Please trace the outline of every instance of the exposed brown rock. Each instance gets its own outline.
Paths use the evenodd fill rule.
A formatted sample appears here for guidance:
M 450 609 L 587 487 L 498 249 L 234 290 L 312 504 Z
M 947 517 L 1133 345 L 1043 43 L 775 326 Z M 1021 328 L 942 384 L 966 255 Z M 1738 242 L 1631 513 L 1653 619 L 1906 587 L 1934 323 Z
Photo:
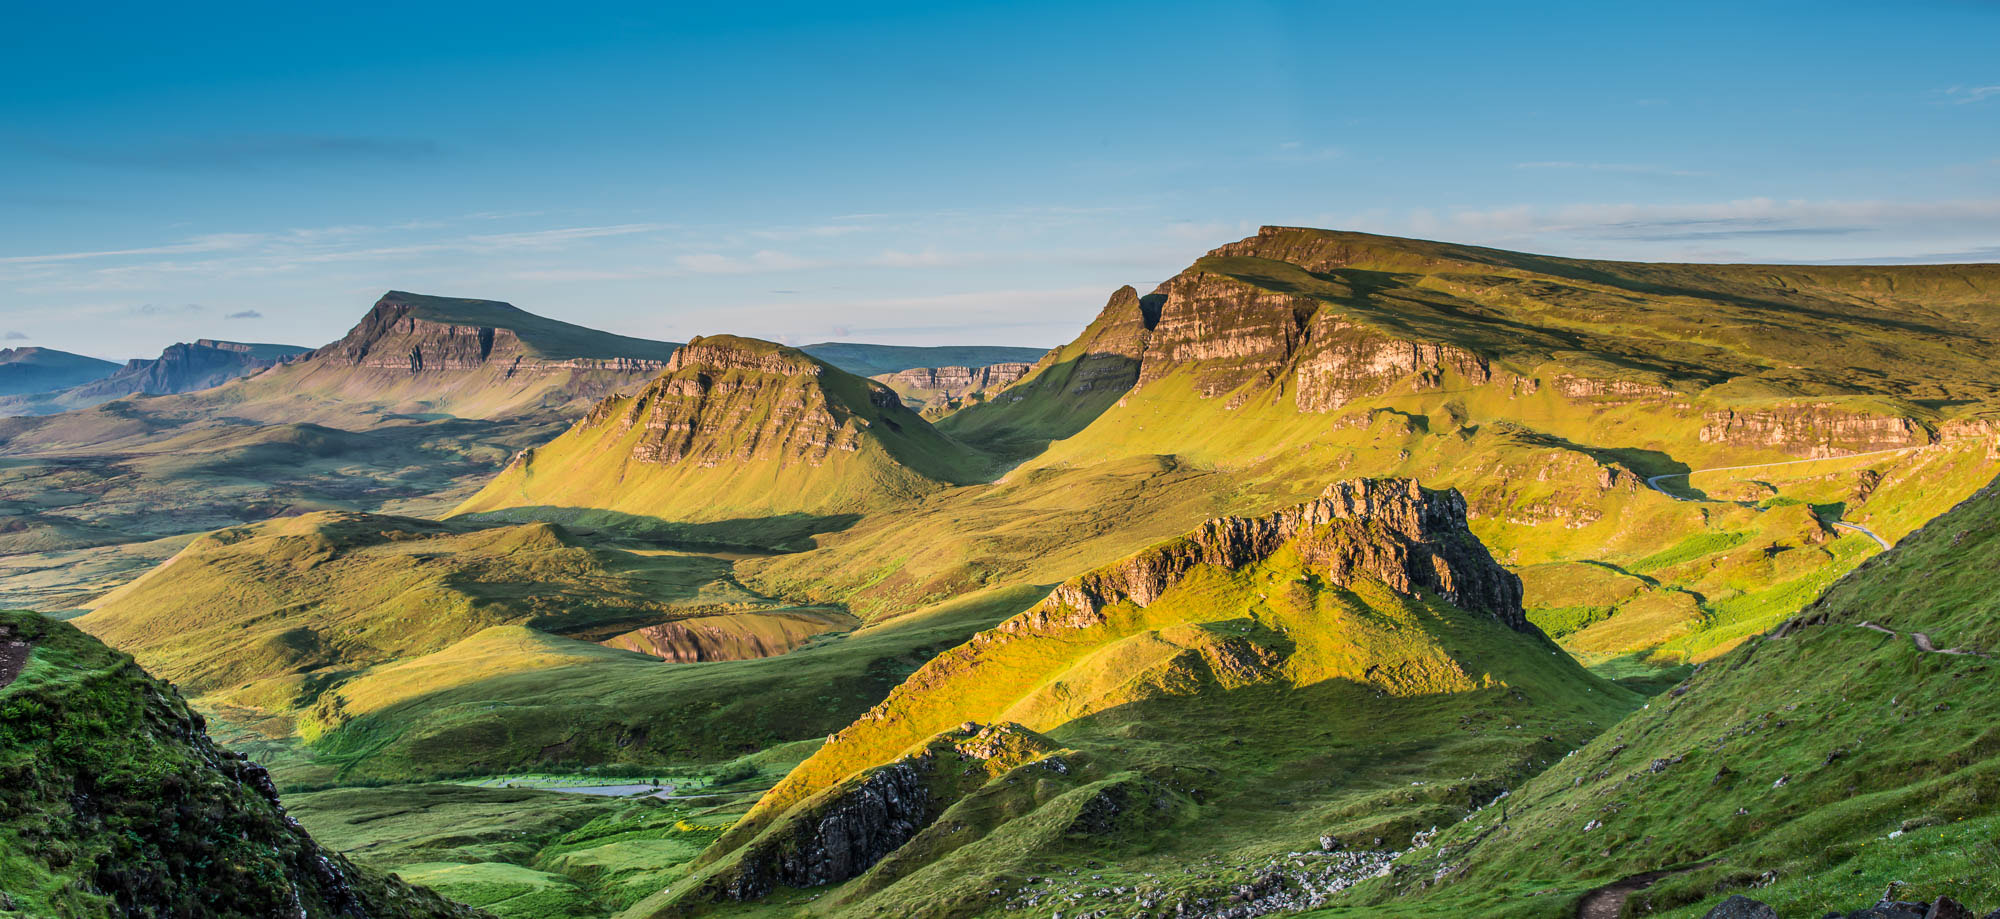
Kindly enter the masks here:
M 1033 365 L 1025 363 L 1006 362 L 978 367 L 953 366 L 930 368 L 915 368 L 871 378 L 887 384 L 899 384 L 916 389 L 934 391 L 946 398 L 955 398 L 972 392 L 996 388 L 1010 384 L 1026 375 Z
M 1408 479 L 1360 479 L 1331 484 L 1319 499 L 1260 517 L 1223 517 L 1210 520 L 1185 537 L 1139 553 L 1125 561 L 1062 583 L 1042 603 L 1001 625 L 996 633 L 1043 632 L 1096 625 L 1104 607 L 1124 600 L 1148 606 L 1199 564 L 1236 569 L 1264 558 L 1291 541 L 1319 573 L 1338 585 L 1368 576 L 1406 594 L 1427 590 L 1468 609 L 1486 612 L 1516 630 L 1533 631 L 1522 608 L 1520 579 L 1497 564 L 1467 528 L 1466 500 L 1455 490 L 1431 491 Z
M 1729 409 L 1706 413 L 1699 436 L 1702 443 L 1770 447 L 1811 459 L 1926 445 L 1936 442 L 1937 435 L 1926 426 L 1910 418 L 1850 411 L 1824 402 L 1762 409 L 1739 411 Z
M 465 371 L 497 366 L 511 376 L 586 370 L 599 370 L 638 373 L 658 372 L 666 362 L 625 357 L 543 357 L 524 344 L 514 330 L 497 326 L 442 323 L 419 317 L 419 308 L 393 292 L 379 300 L 366 317 L 343 338 L 312 353 L 312 360 L 333 366 L 350 366 L 415 374 L 444 371 Z
M 800 352 L 778 347 L 742 347 L 734 339 L 697 338 L 673 354 L 664 373 L 632 400 L 620 425 L 646 429 L 630 456 L 641 462 L 668 464 L 692 461 L 708 465 L 767 456 L 783 462 L 820 463 L 836 451 L 857 451 L 870 421 L 839 400 L 830 398 L 822 382 L 828 368 Z M 869 398 L 877 407 L 901 407 L 898 398 L 886 387 L 870 382 Z M 587 423 L 600 423 L 612 409 L 610 403 L 593 410 Z

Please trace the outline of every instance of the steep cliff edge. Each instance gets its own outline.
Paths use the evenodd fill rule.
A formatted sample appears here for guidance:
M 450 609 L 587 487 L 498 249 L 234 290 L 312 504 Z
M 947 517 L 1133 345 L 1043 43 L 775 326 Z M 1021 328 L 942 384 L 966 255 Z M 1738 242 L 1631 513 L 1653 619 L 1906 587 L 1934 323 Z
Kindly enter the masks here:
M 1811 267 L 1624 263 L 1566 259 L 1356 233 L 1266 226 L 1258 235 L 1217 248 L 1143 298 L 1122 289 L 1085 333 L 977 411 L 963 412 L 945 427 L 976 441 L 993 429 L 1035 427 L 1051 412 L 1075 411 L 1079 395 L 1105 389 L 1170 397 L 1183 389 L 1230 409 L 1273 401 L 1304 413 L 1338 413 L 1359 399 L 1464 385 L 1525 397 L 1548 387 L 1577 405 L 1692 403 L 1690 410 L 1710 413 L 1700 443 L 1770 449 L 1803 458 L 1933 442 L 1941 405 L 1954 416 L 2000 404 L 2000 388 L 1983 369 L 2000 356 L 1992 301 L 2000 295 L 2000 266 Z M 1073 381 L 1056 370 L 1092 356 L 1099 369 Z
M 0 901 L 0 910 L 41 917 L 150 916 L 281 916 L 305 919 L 485 916 L 394 879 L 364 871 L 319 845 L 286 814 L 264 769 L 216 746 L 204 732 L 204 723 L 170 687 L 147 676 L 130 660 L 66 625 L 32 614 L 0 612 L 0 643 L 26 649 L 25 668 L 0 684 Z
M 985 401 L 995 392 L 1024 377 L 1033 367 L 1031 363 L 1004 362 L 974 367 L 961 366 L 923 367 L 876 375 L 870 378 L 890 387 L 908 404 L 920 410 L 925 418 L 936 420 L 967 405 Z
M 605 398 L 559 439 L 520 454 L 494 482 L 459 508 L 459 514 L 516 508 L 610 512 L 672 522 L 718 521 L 734 517 L 846 513 L 920 495 L 969 478 L 980 461 L 971 451 L 933 429 L 884 385 L 848 374 L 794 349 L 736 336 L 698 337 L 677 351 L 660 376 L 634 395 Z
M 1145 849 L 1150 870 L 1169 873 L 1207 858 L 1210 866 L 1361 829 L 1379 845 L 1459 814 L 1568 741 L 1590 736 L 1589 719 L 1623 712 L 1633 697 L 1581 670 L 1524 620 L 1519 580 L 1499 566 L 1468 531 L 1464 499 L 1401 479 L 1336 482 L 1318 499 L 1261 516 L 1213 519 L 1187 535 L 1060 584 L 1039 604 L 933 659 L 790 774 L 699 860 L 700 874 L 632 915 L 680 915 L 704 902 L 762 897 L 779 888 L 847 884 L 828 898 L 827 914 L 973 915 L 1003 907 L 989 890 L 1014 891 L 1032 870 Z M 1407 783 L 1411 769 L 1452 787 L 1423 807 L 1371 810 L 1356 803 Z M 1369 761 L 1338 784 L 1290 783 L 1281 804 L 1268 797 L 1270 783 L 1367 748 Z M 1234 827 L 1263 827 L 1247 847 Z M 1494 730 L 1476 726 L 1496 717 L 1518 728 Z M 966 745 L 1007 753 L 974 756 Z

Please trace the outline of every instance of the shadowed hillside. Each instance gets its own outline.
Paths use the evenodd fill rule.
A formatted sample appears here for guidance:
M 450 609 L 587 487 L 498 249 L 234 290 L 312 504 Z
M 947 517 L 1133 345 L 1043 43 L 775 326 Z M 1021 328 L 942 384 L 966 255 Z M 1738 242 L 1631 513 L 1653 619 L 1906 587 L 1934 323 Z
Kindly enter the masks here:
M 149 677 L 127 658 L 66 625 L 30 613 L 0 612 L 0 831 L 0 913 L 39 917 L 160 916 L 473 917 L 486 915 L 356 866 L 319 845 L 287 817 L 264 769 L 212 744 L 202 722 L 171 688 Z

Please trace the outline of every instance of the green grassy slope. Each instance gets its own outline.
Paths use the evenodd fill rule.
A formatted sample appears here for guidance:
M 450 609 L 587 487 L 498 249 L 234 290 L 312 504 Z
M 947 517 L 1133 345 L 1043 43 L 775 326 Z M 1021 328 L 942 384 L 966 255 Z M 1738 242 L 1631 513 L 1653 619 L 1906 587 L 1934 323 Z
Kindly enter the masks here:
M 840 342 L 825 342 L 799 346 L 799 350 L 857 376 L 869 377 L 916 368 L 954 366 L 977 367 L 1006 362 L 1032 363 L 1043 356 L 1047 349 L 1003 346 L 901 346 Z
M 1751 887 L 1783 915 L 1813 915 L 1872 901 L 1890 881 L 1906 882 L 1906 900 L 1948 895 L 1970 904 L 2000 901 L 1999 794 L 1994 725 L 2000 717 L 1994 662 L 1987 656 L 1923 653 L 1911 636 L 1922 632 L 1935 646 L 1991 653 L 2000 648 L 2000 608 L 1994 600 L 1993 573 L 2000 568 L 2000 489 L 1988 487 L 1835 584 L 1780 632 L 1743 644 L 1516 791 L 1503 821 L 1494 813 L 1448 831 L 1404 877 L 1444 876 L 1436 890 L 1377 890 L 1379 904 L 1333 915 L 1435 914 L 1441 910 L 1496 915 L 1556 915 L 1560 904 L 1595 886 L 1647 870 L 1689 868 L 1637 896 L 1635 912 L 1694 917 L 1730 893 Z
M 679 618 L 772 608 L 773 604 L 735 584 L 725 560 L 704 556 L 595 547 L 550 524 L 486 528 L 373 515 L 322 513 L 218 531 L 195 540 L 165 564 L 105 598 L 76 624 L 138 657 L 151 671 L 203 696 L 222 695 L 240 704 L 283 712 L 309 707 L 323 693 L 370 668 L 453 648 L 497 625 L 595 640 Z M 638 656 L 577 643 L 603 655 Z M 370 673 L 378 686 L 391 675 Z
M 287 819 L 262 769 L 216 748 L 203 731 L 203 723 L 168 686 L 152 679 L 125 657 L 69 626 L 31 613 L 0 612 L 0 764 L 0 913 L 39 917 L 89 917 L 117 915 L 468 917 L 479 914 L 422 890 L 362 870 L 325 850 Z

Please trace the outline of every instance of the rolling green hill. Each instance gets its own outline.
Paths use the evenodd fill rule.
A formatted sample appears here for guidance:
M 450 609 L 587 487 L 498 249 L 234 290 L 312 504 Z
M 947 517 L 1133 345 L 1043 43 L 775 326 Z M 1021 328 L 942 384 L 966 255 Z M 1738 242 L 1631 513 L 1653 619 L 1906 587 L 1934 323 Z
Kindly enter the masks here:
M 589 643 L 675 620 L 770 610 L 774 604 L 734 584 L 727 561 L 703 555 L 594 546 L 546 523 L 490 528 L 354 513 L 321 513 L 217 531 L 193 541 L 165 564 L 111 594 L 76 624 L 139 658 L 143 666 L 194 694 L 283 714 L 318 706 L 308 728 L 373 710 L 407 696 L 454 686 L 480 672 L 473 659 L 494 656 L 495 627 L 512 627 L 501 668 L 532 669 L 537 654 L 650 659 Z M 445 654 L 452 666 L 423 675 L 425 655 Z
M 170 687 L 146 675 L 132 661 L 67 625 L 30 613 L 0 612 L 0 914 L 39 917 L 159 916 L 472 917 L 485 915 L 394 879 L 363 870 L 321 846 L 287 817 L 264 769 L 212 744 L 201 721 Z

